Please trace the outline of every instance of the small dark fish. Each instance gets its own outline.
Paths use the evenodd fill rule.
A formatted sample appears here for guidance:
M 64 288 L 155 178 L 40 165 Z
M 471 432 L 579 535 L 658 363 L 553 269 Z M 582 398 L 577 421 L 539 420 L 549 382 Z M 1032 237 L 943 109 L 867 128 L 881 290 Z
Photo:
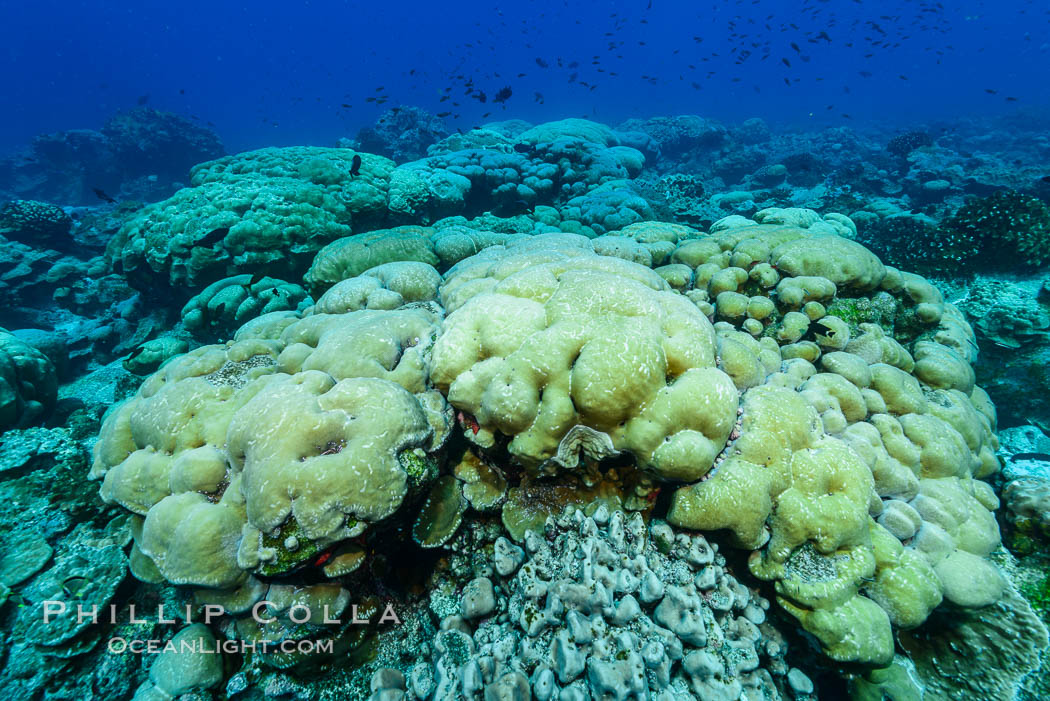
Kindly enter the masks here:
M 360 175 L 360 170 L 362 162 L 360 155 L 356 154 L 352 157 L 351 166 L 349 173 L 352 177 Z
M 263 280 L 265 276 L 261 273 L 254 273 L 245 286 L 249 289 L 253 287 Z
M 92 584 L 87 578 L 76 576 L 72 576 L 63 581 L 62 586 L 63 591 L 69 598 L 78 598 Z
M 147 95 L 142 95 L 137 98 L 137 105 L 142 106 L 146 105 L 150 99 L 150 95 L 146 94 Z
M 513 147 L 514 151 L 518 153 L 526 154 L 532 152 L 533 148 L 531 144 L 525 143 L 516 143 Z
M 541 58 L 537 57 L 535 61 L 538 66 L 542 68 L 546 68 L 550 65 L 549 64 Z
M 124 361 L 129 361 L 133 359 L 143 352 L 144 348 L 144 344 L 137 347 L 133 350 L 131 352 Z
M 505 86 L 499 90 L 493 99 L 493 103 L 504 103 L 512 96 L 513 92 L 511 86 Z
M 99 188 L 92 188 L 93 192 L 99 199 L 109 203 L 115 203 L 118 201 Z
M 206 234 L 196 242 L 197 245 L 208 246 L 220 242 L 230 232 L 230 227 L 219 227 Z
M 1010 458 L 1011 462 L 1022 460 L 1031 460 L 1050 461 L 1050 454 L 1038 452 L 1024 452 L 1013 454 Z
M 993 95 L 997 94 L 997 90 L 985 88 L 984 91 L 989 94 Z
M 452 114 L 450 111 L 444 111 L 446 112 L 441 112 L 436 115 L 437 117 L 441 118 L 445 118 Z
M 1050 175 L 1046 175 L 1048 176 L 1042 176 L 1039 180 L 1044 183 L 1050 184 Z

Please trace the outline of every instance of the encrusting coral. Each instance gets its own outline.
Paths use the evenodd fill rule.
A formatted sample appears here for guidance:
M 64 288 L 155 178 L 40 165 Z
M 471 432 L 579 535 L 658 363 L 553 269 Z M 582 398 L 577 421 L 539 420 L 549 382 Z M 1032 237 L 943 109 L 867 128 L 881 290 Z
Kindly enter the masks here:
M 396 698 L 444 700 L 514 693 L 513 698 L 559 699 L 650 698 L 662 701 L 683 698 L 724 699 L 779 699 L 787 676 L 800 691 L 813 684 L 798 670 L 789 670 L 783 658 L 788 646 L 766 619 L 769 602 L 754 594 L 727 571 L 725 558 L 699 534 L 675 534 L 667 524 L 655 520 L 647 527 L 641 516 L 598 507 L 591 516 L 576 508 L 547 520 L 542 533 L 530 532 L 522 549 L 501 537 L 494 545 L 487 576 L 476 577 L 462 588 L 460 610 L 442 620 L 432 651 L 408 670 L 382 669 L 373 676 L 371 699 Z

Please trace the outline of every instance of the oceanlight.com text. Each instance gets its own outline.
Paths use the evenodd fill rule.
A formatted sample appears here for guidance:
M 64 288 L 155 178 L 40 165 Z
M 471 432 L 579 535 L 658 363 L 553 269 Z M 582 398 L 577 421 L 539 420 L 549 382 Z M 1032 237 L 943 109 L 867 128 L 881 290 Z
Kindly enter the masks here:
M 310 654 L 332 654 L 334 640 L 300 640 L 268 641 L 229 640 L 211 641 L 200 639 L 188 639 L 177 642 L 173 640 L 164 641 L 155 639 L 144 640 L 115 637 L 108 640 L 107 649 L 110 654 L 158 654 L 167 652 L 197 654 L 243 654 L 250 652 L 262 654 L 277 653 L 309 655 Z

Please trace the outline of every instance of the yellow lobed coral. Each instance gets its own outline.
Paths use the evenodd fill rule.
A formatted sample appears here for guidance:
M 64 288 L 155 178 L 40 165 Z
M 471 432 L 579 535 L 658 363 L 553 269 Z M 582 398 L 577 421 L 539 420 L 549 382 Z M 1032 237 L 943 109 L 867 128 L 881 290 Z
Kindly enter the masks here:
M 886 665 L 893 655 L 891 629 L 917 627 L 944 598 L 969 608 L 993 603 L 1002 592 L 1002 579 L 986 557 L 1000 542 L 992 511 L 998 506 L 989 486 L 977 480 L 997 470 L 994 410 L 978 387 L 965 350 L 973 334 L 924 279 L 887 268 L 861 245 L 823 230 L 730 223 L 709 237 L 681 244 L 671 259 L 695 268 L 693 299 L 703 300 L 716 322 L 723 362 L 743 391 L 741 426 L 707 479 L 677 490 L 668 520 L 689 529 L 729 529 L 740 545 L 753 549 L 752 573 L 775 582 L 781 604 L 817 637 L 833 659 Z M 770 352 L 779 353 L 778 365 L 757 380 Z M 739 343 L 745 335 L 773 345 Z
M 451 312 L 435 345 L 432 378 L 454 406 L 475 416 L 482 430 L 511 437 L 509 451 L 524 464 L 535 467 L 555 457 L 561 441 L 574 426 L 581 425 L 609 435 L 616 450 L 632 452 L 642 466 L 667 479 L 698 480 L 712 464 L 736 420 L 737 392 L 729 376 L 715 368 L 715 337 L 710 323 L 686 298 L 675 293 L 652 271 L 615 257 L 600 256 L 561 236 L 536 237 L 535 245 L 493 250 L 452 269 L 440 293 Z
M 339 282 L 321 296 L 314 308 L 315 312 L 336 314 L 363 309 L 395 309 L 411 302 L 427 302 L 436 300 L 441 277 L 435 268 L 427 263 L 412 261 L 397 261 L 376 266 L 357 276 Z
M 318 296 L 336 283 L 358 275 L 381 264 L 398 261 L 416 261 L 434 265 L 439 261 L 434 252 L 431 237 L 433 229 L 415 226 L 404 226 L 391 229 L 384 229 L 357 236 L 342 238 L 329 244 L 319 251 L 305 276 L 306 284 Z
M 136 537 L 138 553 L 149 558 L 164 578 L 175 583 L 228 589 L 243 585 L 249 571 L 273 574 L 293 568 L 332 544 L 356 535 L 395 512 L 411 490 L 419 491 L 434 475 L 432 458 L 447 438 L 449 418 L 443 398 L 428 383 L 429 353 L 440 316 L 436 309 L 418 305 L 396 311 L 359 311 L 342 314 L 315 314 L 285 325 L 274 335 L 266 325 L 258 325 L 259 337 L 241 332 L 237 340 L 220 346 L 205 346 L 173 360 L 145 382 L 137 395 L 107 416 L 95 452 L 92 476 L 103 479 L 102 496 L 145 518 Z
M 986 557 L 999 543 L 993 492 L 981 479 L 997 470 L 994 408 L 973 380 L 973 330 L 926 280 L 885 266 L 861 245 L 839 235 L 852 233 L 851 221 L 792 210 L 764 213 L 762 224 L 729 217 L 703 236 L 685 228 L 640 223 L 593 240 L 575 234 L 515 235 L 449 233 L 414 226 L 340 240 L 319 254 L 309 275 L 315 290 L 331 287 L 305 319 L 274 313 L 247 324 L 225 348 L 203 348 L 165 366 L 128 405 L 107 419 L 95 458 L 105 497 L 166 526 L 170 539 L 148 538 L 145 523 L 137 546 L 170 581 L 223 580 L 223 587 L 245 586 L 246 571 L 264 572 L 302 540 L 317 547 L 344 539 L 397 509 L 414 477 L 399 455 L 435 452 L 448 432 L 447 398 L 480 451 L 503 445 L 526 470 L 522 483 L 542 492 L 544 473 L 561 473 L 559 489 L 586 475 L 602 457 L 627 454 L 652 482 L 675 488 L 668 519 L 681 528 L 728 531 L 751 554 L 751 572 L 774 583 L 779 600 L 836 660 L 886 665 L 893 654 L 893 630 L 919 626 L 944 599 L 963 607 L 986 606 L 1003 594 L 1002 578 Z M 197 556 L 220 574 L 187 575 L 178 538 L 184 512 L 212 530 L 217 542 L 237 542 Z M 508 485 L 457 469 L 479 509 L 498 506 Z M 398 406 L 399 428 L 388 436 L 379 406 Z M 510 487 L 504 511 L 521 501 L 522 485 Z M 365 464 L 354 457 L 364 442 L 378 453 Z M 361 414 L 358 433 L 334 417 Z M 453 264 L 439 282 L 435 266 Z

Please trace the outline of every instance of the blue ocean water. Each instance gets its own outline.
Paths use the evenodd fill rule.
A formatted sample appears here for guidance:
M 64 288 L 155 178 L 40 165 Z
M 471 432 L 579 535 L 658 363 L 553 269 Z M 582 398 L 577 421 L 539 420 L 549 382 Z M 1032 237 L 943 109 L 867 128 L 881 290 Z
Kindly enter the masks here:
M 105 4 L 48 0 L 32 3 L 5 2 L 0 10 L 0 60 L 5 98 L 0 123 L 0 153 L 40 133 L 73 128 L 98 128 L 110 115 L 144 100 L 153 108 L 189 115 L 214 126 L 231 152 L 266 145 L 330 143 L 372 122 L 387 107 L 413 104 L 435 113 L 449 111 L 452 126 L 463 128 L 502 116 L 538 121 L 585 115 L 607 123 L 657 114 L 695 113 L 732 122 L 758 116 L 774 123 L 813 125 L 906 123 L 924 119 L 1046 110 L 1050 104 L 1044 76 L 1050 60 L 1050 8 L 1036 0 L 936 2 L 928 1 L 683 2 L 675 0 L 584 2 L 530 0 L 494 3 L 404 1 L 396 4 L 327 1 L 234 3 L 197 1 Z M 467 81 L 490 98 L 506 85 L 514 95 L 500 106 L 465 95 Z M 366 100 L 384 95 L 384 106 Z M 453 100 L 438 102 L 448 88 Z

